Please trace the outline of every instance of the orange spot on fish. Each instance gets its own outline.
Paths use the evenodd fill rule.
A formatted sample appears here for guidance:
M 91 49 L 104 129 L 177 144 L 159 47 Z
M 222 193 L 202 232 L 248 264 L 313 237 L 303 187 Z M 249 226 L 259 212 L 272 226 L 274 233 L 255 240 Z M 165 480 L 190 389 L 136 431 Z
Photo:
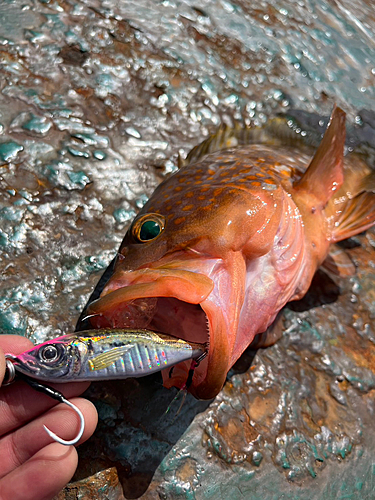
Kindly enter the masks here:
M 261 182 L 257 181 L 252 181 L 251 184 L 252 186 L 259 187 L 261 186 Z
M 202 200 L 201 201 L 206 199 L 206 197 L 204 196 L 198 196 L 198 200 Z
M 216 196 L 222 193 L 223 189 L 224 188 L 218 188 L 213 191 L 213 195 Z
M 175 192 L 179 192 L 182 191 L 183 187 L 179 186 L 176 186 L 174 190 Z
M 192 204 L 188 205 L 187 205 L 181 209 L 184 211 L 189 211 L 193 209 L 194 207 L 194 205 Z
M 210 190 L 210 188 L 208 187 L 204 187 L 200 189 L 200 192 L 206 192 Z
M 176 219 L 175 218 L 174 223 L 176 225 L 178 225 L 186 221 L 186 217 L 180 217 Z
M 187 198 L 190 198 L 194 196 L 194 193 L 191 191 L 185 194 L 186 199 Z

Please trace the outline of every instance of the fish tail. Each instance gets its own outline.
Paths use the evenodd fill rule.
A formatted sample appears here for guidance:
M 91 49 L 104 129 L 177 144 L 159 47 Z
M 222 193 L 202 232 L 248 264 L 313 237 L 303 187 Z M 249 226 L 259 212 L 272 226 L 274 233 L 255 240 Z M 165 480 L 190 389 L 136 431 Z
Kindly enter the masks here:
M 330 202 L 330 207 L 332 226 L 332 231 L 331 242 L 337 242 L 352 237 L 359 233 L 368 229 L 375 224 L 375 171 L 371 171 L 369 167 L 362 161 L 358 158 L 357 162 L 345 170 L 345 182 Z

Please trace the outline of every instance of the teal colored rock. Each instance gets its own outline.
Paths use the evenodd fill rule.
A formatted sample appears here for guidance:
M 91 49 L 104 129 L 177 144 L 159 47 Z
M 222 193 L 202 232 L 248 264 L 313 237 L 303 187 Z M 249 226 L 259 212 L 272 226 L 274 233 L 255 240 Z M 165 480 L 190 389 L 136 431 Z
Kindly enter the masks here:
M 31 119 L 22 125 L 22 127 L 26 130 L 28 130 L 36 133 L 44 135 L 45 134 L 49 131 L 52 125 L 53 124 L 44 117 L 39 117 L 32 115 Z
M 23 146 L 13 141 L 8 141 L 10 142 L 4 142 L 0 143 L 0 161 L 5 161 L 7 162 L 12 160 L 16 158 L 19 152 L 23 151 Z

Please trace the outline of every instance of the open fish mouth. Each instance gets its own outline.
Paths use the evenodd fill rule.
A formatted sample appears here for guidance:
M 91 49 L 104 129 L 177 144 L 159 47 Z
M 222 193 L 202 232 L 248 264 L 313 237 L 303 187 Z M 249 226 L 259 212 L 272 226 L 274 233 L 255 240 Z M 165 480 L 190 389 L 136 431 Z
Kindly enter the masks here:
M 227 369 L 227 360 L 220 363 L 220 359 L 224 359 L 223 352 L 218 355 L 215 345 L 220 344 L 221 328 L 217 328 L 217 319 L 219 315 L 209 298 L 214 286 L 213 281 L 205 275 L 188 271 L 172 269 L 142 269 L 137 271 L 115 273 L 98 300 L 91 303 L 87 311 L 91 324 L 96 328 L 142 328 L 164 333 L 186 341 L 208 345 L 208 355 L 195 370 L 190 390 L 197 398 L 208 399 L 215 396 L 224 383 Z M 175 366 L 173 370 L 162 373 L 165 387 L 183 387 L 186 383 L 191 363 L 187 361 Z
M 91 321 L 95 322 L 96 326 L 107 328 L 118 328 L 147 329 L 163 333 L 191 342 L 204 344 L 209 342 L 209 322 L 207 317 L 202 308 L 199 304 L 192 304 L 173 297 L 144 297 L 120 303 L 114 310 L 99 310 L 98 316 L 92 316 Z M 89 310 L 93 315 L 93 309 L 101 306 L 100 301 Z

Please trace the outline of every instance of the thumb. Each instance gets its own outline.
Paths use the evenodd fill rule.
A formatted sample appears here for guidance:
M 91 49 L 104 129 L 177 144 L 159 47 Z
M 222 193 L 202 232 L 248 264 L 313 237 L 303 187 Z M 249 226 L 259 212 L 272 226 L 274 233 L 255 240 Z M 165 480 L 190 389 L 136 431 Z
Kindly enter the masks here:
M 6 362 L 4 353 L 0 346 L 0 385 L 1 387 L 4 378 L 6 366 Z

